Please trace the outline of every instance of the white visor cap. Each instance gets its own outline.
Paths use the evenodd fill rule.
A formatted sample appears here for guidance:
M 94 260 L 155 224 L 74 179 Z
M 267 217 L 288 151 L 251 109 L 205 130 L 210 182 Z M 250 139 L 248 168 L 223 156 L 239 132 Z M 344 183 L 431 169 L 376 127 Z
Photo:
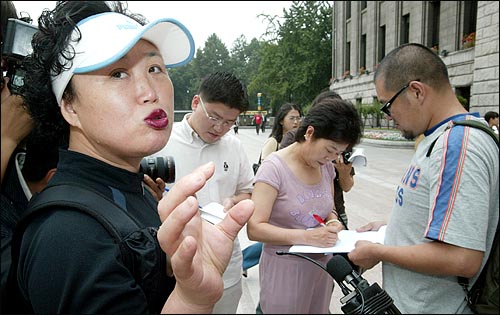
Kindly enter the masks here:
M 60 107 L 63 93 L 73 74 L 79 74 L 91 72 L 105 67 L 117 61 L 129 52 L 140 39 L 148 40 L 158 48 L 164 60 L 166 67 L 170 68 L 184 65 L 192 59 L 195 51 L 193 39 L 188 29 L 175 19 L 165 18 L 156 20 L 143 26 L 133 19 L 125 15 L 113 11 L 91 16 L 81 21 L 77 25 L 80 32 L 76 29 L 72 32 L 70 44 L 73 48 L 75 53 L 74 59 L 68 62 L 72 67 L 56 76 L 52 76 L 52 88 L 58 103 Z

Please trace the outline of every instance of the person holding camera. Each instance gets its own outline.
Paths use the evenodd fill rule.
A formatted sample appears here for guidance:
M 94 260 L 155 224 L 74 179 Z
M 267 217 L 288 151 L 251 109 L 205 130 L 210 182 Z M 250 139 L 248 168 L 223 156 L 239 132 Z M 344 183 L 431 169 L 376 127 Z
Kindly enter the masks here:
M 210 313 L 223 292 L 222 276 L 230 259 L 235 238 L 255 208 L 251 201 L 240 202 L 230 209 L 226 218 L 214 226 L 201 219 L 195 194 L 213 176 L 215 165 L 207 162 L 176 182 L 169 193 L 157 203 L 143 184 L 143 175 L 139 170 L 141 160 L 164 147 L 170 136 L 173 123 L 173 86 L 166 67 L 188 63 L 194 54 L 194 43 L 187 29 L 174 19 L 159 19 L 144 26 L 129 14 L 121 2 L 97 1 L 58 1 L 55 10 L 45 10 L 39 19 L 40 29 L 33 41 L 33 55 L 27 56 L 24 98 L 43 137 L 67 140 L 67 149 L 61 149 L 56 172 L 45 189 L 36 198 L 43 198 L 52 187 L 62 184 L 94 192 L 95 197 L 108 199 L 115 204 L 113 211 L 124 209 L 138 227 L 133 235 L 148 235 L 155 254 L 150 257 L 138 256 L 134 270 L 130 269 L 121 247 L 99 221 L 66 205 L 56 205 L 29 222 L 22 236 L 15 280 L 28 308 L 36 313 Z M 152 275 L 153 278 L 136 278 L 138 274 Z M 70 195 L 66 197 L 78 203 L 78 196 Z
M 223 205 L 226 211 L 242 200 L 250 198 L 253 187 L 253 173 L 245 151 L 238 137 L 229 132 L 238 118 L 239 114 L 247 110 L 249 105 L 246 89 L 242 83 L 234 74 L 227 72 L 215 72 L 204 77 L 201 83 L 197 94 L 193 96 L 191 103 L 192 113 L 186 114 L 181 122 L 174 125 L 171 138 L 165 147 L 155 155 L 173 155 L 176 161 L 176 173 L 180 176 L 187 174 L 200 165 L 212 160 L 215 164 L 215 173 L 209 182 L 201 189 L 196 194 L 201 206 L 205 205 L 211 202 L 216 202 Z M 214 314 L 235 314 L 242 294 L 242 255 L 239 240 L 235 238 L 233 253 L 228 266 L 223 276 L 224 286 L 224 294 L 214 307 Z
M 1 159 L 0 163 L 1 171 L 1 193 L 0 197 L 1 205 L 0 228 L 1 238 L 1 295 L 3 297 L 8 275 L 10 268 L 11 257 L 10 248 L 13 230 L 19 218 L 22 214 L 27 205 L 29 199 L 23 192 L 21 186 L 21 177 L 18 172 L 20 159 L 18 157 L 25 154 L 25 140 L 32 130 L 34 125 L 31 117 L 24 105 L 22 97 L 13 93 L 9 88 L 10 77 L 3 75 L 8 72 L 9 65 L 18 61 L 6 58 L 2 52 L 1 67 L 2 65 L 1 82 Z M 6 33 L 7 22 L 9 18 L 17 19 L 18 17 L 16 9 L 12 1 L 1 1 L 1 48 L 3 53 L 3 44 L 7 34 Z
M 3 184 L 4 177 L 9 161 L 15 150 L 20 148 L 21 143 L 31 131 L 34 125 L 30 115 L 23 103 L 22 97 L 13 93 L 8 88 L 11 78 L 3 75 L 9 71 L 9 66 L 18 61 L 5 57 L 2 52 L 1 67 L 2 67 L 1 82 L 1 161 L 0 165 L 1 169 L 1 183 Z M 1 48 L 3 53 L 3 45 L 6 34 L 7 22 L 9 18 L 18 19 L 16 8 L 12 1 L 1 1 Z

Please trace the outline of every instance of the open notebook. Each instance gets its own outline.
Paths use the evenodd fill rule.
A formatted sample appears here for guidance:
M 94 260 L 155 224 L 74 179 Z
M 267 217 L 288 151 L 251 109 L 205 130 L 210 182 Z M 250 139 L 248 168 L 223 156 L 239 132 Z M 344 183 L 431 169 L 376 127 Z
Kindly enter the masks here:
M 384 244 L 386 226 L 384 225 L 377 231 L 357 232 L 354 230 L 343 230 L 338 233 L 339 238 L 337 242 L 334 246 L 330 247 L 320 247 L 305 245 L 293 245 L 289 250 L 289 252 L 300 253 L 345 253 L 349 252 L 354 249 L 356 241 L 361 240 L 366 240 L 378 243 Z

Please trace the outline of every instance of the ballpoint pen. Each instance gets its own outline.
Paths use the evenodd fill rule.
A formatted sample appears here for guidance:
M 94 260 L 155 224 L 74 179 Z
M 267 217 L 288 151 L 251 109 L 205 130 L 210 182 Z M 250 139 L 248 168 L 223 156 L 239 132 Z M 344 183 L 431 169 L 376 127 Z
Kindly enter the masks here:
M 326 225 L 323 219 L 318 215 L 312 212 L 310 212 L 310 213 L 317 222 L 322 226 L 326 226 Z

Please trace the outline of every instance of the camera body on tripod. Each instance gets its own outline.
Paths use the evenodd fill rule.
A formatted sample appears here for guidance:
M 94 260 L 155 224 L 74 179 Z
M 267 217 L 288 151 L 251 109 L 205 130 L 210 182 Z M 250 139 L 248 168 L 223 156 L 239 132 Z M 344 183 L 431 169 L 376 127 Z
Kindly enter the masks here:
M 327 265 L 327 271 L 339 285 L 345 295 L 339 300 L 343 305 L 341 308 L 344 314 L 401 314 L 393 302 L 392 298 L 376 283 L 371 285 L 355 271 L 347 260 L 340 255 L 334 255 Z M 352 286 L 351 290 L 348 285 Z
M 23 59 L 32 52 L 31 40 L 38 29 L 37 27 L 25 21 L 30 19 L 23 19 L 25 20 L 8 18 L 4 42 L 2 45 L 2 56 L 5 60 L 7 65 L 7 72 L 5 76 L 9 78 L 8 87 L 12 94 L 21 94 L 21 89 L 24 85 L 25 70 L 22 63 Z
M 398 314 L 399 312 L 395 310 L 395 307 L 392 300 L 388 294 L 376 283 L 369 286 L 365 279 L 358 284 L 358 289 L 361 293 L 355 290 L 354 290 L 349 294 L 340 299 L 341 304 L 345 304 L 341 308 L 344 314 Z

